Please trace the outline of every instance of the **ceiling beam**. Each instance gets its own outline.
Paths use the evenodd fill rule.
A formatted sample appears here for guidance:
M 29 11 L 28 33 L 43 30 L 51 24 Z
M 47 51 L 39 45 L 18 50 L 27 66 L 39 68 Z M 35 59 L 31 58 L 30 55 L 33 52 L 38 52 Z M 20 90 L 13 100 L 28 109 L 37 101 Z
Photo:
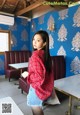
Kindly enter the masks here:
M 3 0 L 2 5 L 1 3 L 0 9 L 3 7 L 6 2 L 6 0 Z
M 21 0 L 17 0 L 14 7 L 14 13 L 16 9 L 20 1 Z
M 19 16 L 32 10 L 42 5 L 43 4 L 43 0 L 39 0 L 41 1 L 38 1 L 23 9 L 15 13 L 16 16 Z

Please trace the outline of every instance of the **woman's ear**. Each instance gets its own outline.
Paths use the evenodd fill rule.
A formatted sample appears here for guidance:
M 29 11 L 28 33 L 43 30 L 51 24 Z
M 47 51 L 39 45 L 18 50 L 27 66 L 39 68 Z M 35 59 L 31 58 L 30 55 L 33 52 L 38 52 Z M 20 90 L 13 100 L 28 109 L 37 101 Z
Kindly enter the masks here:
M 46 42 L 42 45 L 45 46 L 46 46 Z
M 40 49 L 44 48 L 45 45 L 46 47 L 46 41 L 41 48 Z

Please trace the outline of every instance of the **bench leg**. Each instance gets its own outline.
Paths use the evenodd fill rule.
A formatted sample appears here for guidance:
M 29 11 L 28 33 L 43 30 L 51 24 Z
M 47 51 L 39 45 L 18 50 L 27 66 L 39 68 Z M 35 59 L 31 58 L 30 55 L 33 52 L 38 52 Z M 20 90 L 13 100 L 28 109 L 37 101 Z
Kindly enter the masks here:
M 21 92 L 23 95 L 23 90 L 21 88 Z
M 10 79 L 9 77 L 9 81 L 10 83 Z

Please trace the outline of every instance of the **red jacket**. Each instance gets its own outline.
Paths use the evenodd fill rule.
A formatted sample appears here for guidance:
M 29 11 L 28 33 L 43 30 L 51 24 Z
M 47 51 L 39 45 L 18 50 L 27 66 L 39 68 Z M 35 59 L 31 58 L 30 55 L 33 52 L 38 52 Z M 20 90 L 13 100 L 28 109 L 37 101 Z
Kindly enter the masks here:
M 52 71 L 49 75 L 48 71 L 47 73 L 44 65 L 44 51 L 42 50 L 37 50 L 35 51 L 34 51 L 29 61 L 29 65 L 28 69 L 29 75 L 27 78 L 28 83 L 34 88 L 37 95 L 41 100 L 45 100 L 51 95 L 54 85 L 54 78 L 53 73 Z

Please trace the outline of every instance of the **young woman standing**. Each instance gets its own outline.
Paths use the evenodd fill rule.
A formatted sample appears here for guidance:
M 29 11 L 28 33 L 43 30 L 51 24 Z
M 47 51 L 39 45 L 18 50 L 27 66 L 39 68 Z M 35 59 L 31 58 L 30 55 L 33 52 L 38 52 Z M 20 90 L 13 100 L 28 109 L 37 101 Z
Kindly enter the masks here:
M 31 57 L 29 61 L 28 74 L 27 81 L 30 85 L 29 94 L 28 92 L 27 99 L 27 105 L 31 106 L 33 114 L 34 115 L 44 115 L 42 108 L 42 106 L 46 100 L 51 97 L 53 91 L 54 83 L 54 78 L 53 73 L 51 67 L 52 69 L 51 57 L 50 59 L 49 48 L 49 37 L 47 32 L 42 30 L 41 30 L 37 32 L 36 32 L 34 36 L 33 35 L 32 43 L 34 51 L 33 52 Z

